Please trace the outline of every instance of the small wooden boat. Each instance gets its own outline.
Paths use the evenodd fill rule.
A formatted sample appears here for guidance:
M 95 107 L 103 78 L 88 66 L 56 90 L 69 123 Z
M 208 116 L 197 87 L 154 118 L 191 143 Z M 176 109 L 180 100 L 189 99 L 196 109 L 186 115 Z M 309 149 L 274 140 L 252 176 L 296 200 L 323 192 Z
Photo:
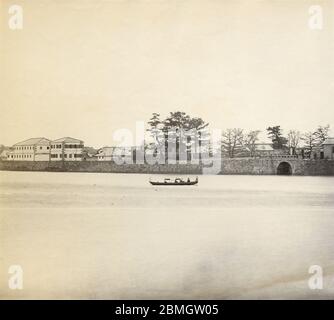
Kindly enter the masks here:
M 157 185 L 170 186 L 174 185 L 172 186 L 192 185 L 196 185 L 198 182 L 198 177 L 196 177 L 196 180 L 192 181 L 189 179 L 186 181 L 182 180 L 181 178 L 177 178 L 173 180 L 169 179 L 170 178 L 165 178 L 164 181 L 149 181 L 151 185 Z

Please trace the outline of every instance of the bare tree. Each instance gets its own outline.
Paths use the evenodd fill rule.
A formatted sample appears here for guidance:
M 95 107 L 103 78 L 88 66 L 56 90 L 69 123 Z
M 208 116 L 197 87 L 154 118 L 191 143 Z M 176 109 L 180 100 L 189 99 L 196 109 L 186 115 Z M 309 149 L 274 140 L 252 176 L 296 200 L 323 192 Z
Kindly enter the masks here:
M 304 142 L 304 146 L 305 154 L 307 157 L 311 158 L 311 155 L 314 148 L 316 144 L 316 138 L 314 134 L 314 132 L 309 131 L 305 133 L 304 134 L 301 138 Z
M 318 126 L 318 128 L 313 132 L 309 131 L 304 134 L 301 138 L 304 142 L 304 148 L 306 156 L 310 158 L 314 149 L 319 148 L 328 137 L 329 135 L 330 126 L 328 125 L 326 126 Z
M 253 130 L 244 135 L 243 140 L 243 145 L 245 149 L 249 152 L 249 156 L 252 157 L 254 157 L 256 152 L 256 144 L 258 140 L 258 136 L 261 131 L 259 130 Z
M 294 130 L 290 130 L 288 134 L 288 146 L 290 150 L 291 150 L 293 155 L 297 154 L 296 153 L 296 149 L 298 148 L 300 141 L 301 137 L 301 133 L 298 131 Z
M 222 152 L 226 154 L 229 158 L 231 158 L 235 157 L 236 153 L 241 150 L 243 143 L 243 130 L 238 128 L 234 128 L 232 129 L 228 129 L 222 133 L 222 142 L 221 140 L 222 146 Z
M 329 133 L 330 127 L 329 125 L 325 126 L 318 126 L 318 128 L 314 131 L 314 135 L 316 140 L 317 145 L 320 146 L 322 145 L 325 140 L 329 137 Z

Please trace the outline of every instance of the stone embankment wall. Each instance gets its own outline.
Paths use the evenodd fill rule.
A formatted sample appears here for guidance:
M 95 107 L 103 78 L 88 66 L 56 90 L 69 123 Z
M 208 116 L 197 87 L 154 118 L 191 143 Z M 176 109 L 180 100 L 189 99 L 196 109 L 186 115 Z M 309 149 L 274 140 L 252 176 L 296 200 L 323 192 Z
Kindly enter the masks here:
M 103 172 L 126 173 L 133 173 L 190 174 L 201 174 L 203 169 L 201 165 L 191 164 L 172 164 L 162 165 L 132 164 L 118 165 L 113 162 L 109 161 L 102 162 L 96 161 L 68 162 L 56 162 L 42 161 L 38 162 L 24 161 L 0 161 L 0 170 L 27 171 L 81 172 Z M 293 158 L 234 158 L 232 159 L 222 159 L 222 162 L 220 174 L 236 174 L 259 175 L 273 175 L 277 174 L 277 168 L 283 162 L 288 163 L 291 167 L 291 171 L 293 175 L 315 175 L 334 176 L 334 160 L 309 160 Z
M 179 164 L 159 165 L 137 164 L 132 164 L 118 165 L 110 161 L 92 161 L 70 162 L 41 161 L 37 162 L 25 161 L 0 161 L 0 170 L 29 171 L 73 172 L 103 172 L 126 173 L 157 173 L 182 174 L 180 173 L 189 174 L 201 174 L 202 171 L 201 166 L 190 164 Z

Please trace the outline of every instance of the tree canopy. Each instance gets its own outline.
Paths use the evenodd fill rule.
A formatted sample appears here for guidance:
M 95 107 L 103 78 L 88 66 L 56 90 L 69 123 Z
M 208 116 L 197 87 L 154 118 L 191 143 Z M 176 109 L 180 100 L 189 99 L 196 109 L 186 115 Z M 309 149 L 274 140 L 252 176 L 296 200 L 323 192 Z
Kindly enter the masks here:
M 266 129 L 268 133 L 268 137 L 271 139 L 272 143 L 272 147 L 275 149 L 284 149 L 287 145 L 288 140 L 283 135 L 281 127 L 278 124 L 277 126 L 269 127 Z

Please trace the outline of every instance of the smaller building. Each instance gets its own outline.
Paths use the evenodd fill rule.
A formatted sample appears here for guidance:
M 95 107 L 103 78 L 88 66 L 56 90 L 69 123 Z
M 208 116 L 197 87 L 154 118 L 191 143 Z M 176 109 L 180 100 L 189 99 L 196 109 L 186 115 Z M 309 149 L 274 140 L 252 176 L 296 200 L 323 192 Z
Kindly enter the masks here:
M 9 154 L 10 156 L 11 149 L 6 147 L 6 148 L 3 149 L 0 154 L 0 159 L 3 161 L 5 161 L 9 159 Z
M 50 157 L 51 161 L 82 161 L 83 150 L 84 146 L 84 142 L 81 140 L 69 137 L 66 137 L 55 140 L 54 139 L 51 143 L 51 148 Z
M 323 146 L 323 155 L 325 159 L 334 159 L 334 138 L 328 138 L 324 141 Z
M 99 149 L 97 153 L 94 157 L 95 157 L 97 161 L 110 161 L 112 160 L 113 152 L 115 147 L 104 147 L 100 149 Z
M 273 148 L 271 143 L 258 143 L 254 145 L 254 156 L 258 156 L 262 157 L 269 156 L 275 154 L 275 150 Z
M 87 161 L 95 161 L 96 159 L 95 155 L 97 154 L 98 150 L 93 148 L 94 147 L 89 147 L 85 146 L 83 149 L 83 155 L 82 160 Z
M 33 138 L 14 144 L 12 148 L 12 151 L 7 154 L 7 160 L 12 161 L 49 161 L 50 157 L 50 140 L 43 137 Z
M 130 163 L 134 160 L 134 156 L 133 154 L 135 150 L 135 148 L 131 147 L 104 147 L 100 149 L 99 149 L 95 157 L 97 161 L 110 161 L 126 163 Z

